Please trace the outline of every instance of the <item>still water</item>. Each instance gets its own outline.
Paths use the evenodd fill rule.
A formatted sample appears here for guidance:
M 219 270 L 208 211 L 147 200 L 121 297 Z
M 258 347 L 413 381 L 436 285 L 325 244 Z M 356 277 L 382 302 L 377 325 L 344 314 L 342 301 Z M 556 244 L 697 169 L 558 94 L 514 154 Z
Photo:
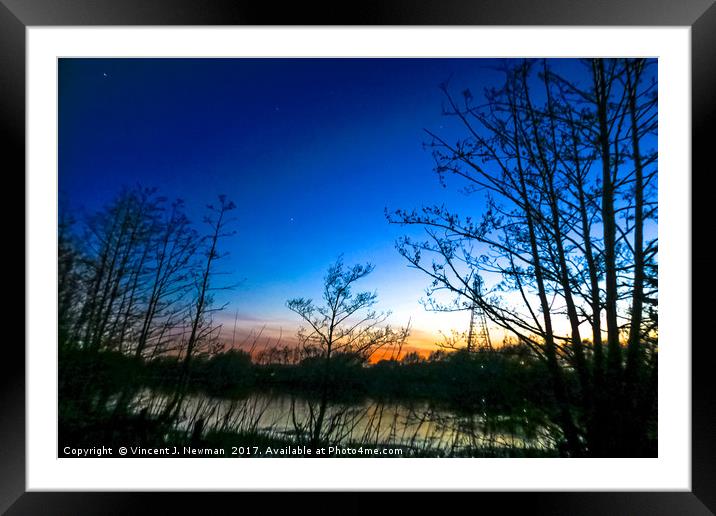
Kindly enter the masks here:
M 198 420 L 202 420 L 204 431 L 230 432 L 247 435 L 260 435 L 286 442 L 305 445 L 312 437 L 330 445 L 396 446 L 418 455 L 447 456 L 472 455 L 477 449 L 488 455 L 506 455 L 509 450 L 522 450 L 548 454 L 554 447 L 553 439 L 546 427 L 536 422 L 524 409 L 517 414 L 495 414 L 486 409 L 479 413 L 465 414 L 424 401 L 381 401 L 369 399 L 348 403 L 326 403 L 286 393 L 270 393 L 260 392 L 237 399 L 217 398 L 202 394 L 187 395 L 180 407 L 176 428 L 190 434 Z M 134 411 L 146 410 L 151 414 L 160 414 L 169 401 L 169 395 L 145 389 L 137 394 L 133 403 Z

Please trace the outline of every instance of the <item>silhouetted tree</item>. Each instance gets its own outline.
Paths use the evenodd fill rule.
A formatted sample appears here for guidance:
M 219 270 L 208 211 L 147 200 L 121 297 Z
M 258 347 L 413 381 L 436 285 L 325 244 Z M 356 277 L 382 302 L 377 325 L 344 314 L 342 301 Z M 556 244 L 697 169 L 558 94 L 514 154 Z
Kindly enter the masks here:
M 70 349 L 76 347 L 73 332 L 76 326 L 80 311 L 82 290 L 81 286 L 83 271 L 81 266 L 83 258 L 80 252 L 80 248 L 77 238 L 73 232 L 75 221 L 65 210 L 61 210 L 58 225 L 58 340 L 60 349 Z
M 189 383 L 192 362 L 200 352 L 216 353 L 222 348 L 217 335 L 222 326 L 214 324 L 212 317 L 214 313 L 224 309 L 226 305 L 213 307 L 213 291 L 231 288 L 231 286 L 219 286 L 211 284 L 216 274 L 215 262 L 226 255 L 220 252 L 219 245 L 221 239 L 234 235 L 235 231 L 226 229 L 231 222 L 228 213 L 237 206 L 224 195 L 219 195 L 218 205 L 208 205 L 209 214 L 204 218 L 204 222 L 209 228 L 209 232 L 202 240 L 203 262 L 193 271 L 194 293 L 189 309 L 189 326 L 180 350 L 181 368 L 179 383 L 172 398 L 163 411 L 162 419 L 174 419 L 179 409 Z
M 156 198 L 155 190 L 135 188 L 125 190 L 105 209 L 89 217 L 83 241 L 84 279 L 82 310 L 77 320 L 73 337 L 83 349 L 98 351 L 102 349 L 123 349 L 128 325 L 132 322 L 138 302 L 138 290 L 144 281 L 145 267 L 156 215 L 160 200 Z
M 134 353 L 137 358 L 146 357 L 150 359 L 174 347 L 173 343 L 181 333 L 188 313 L 188 296 L 191 285 L 190 280 L 193 261 L 199 241 L 198 235 L 183 210 L 184 202 L 177 199 L 163 215 L 154 235 L 155 241 L 151 252 L 148 270 L 148 284 L 146 288 L 146 299 L 140 320 Z
M 353 292 L 354 284 L 372 272 L 375 266 L 369 264 L 358 264 L 347 268 L 340 257 L 335 263 L 330 266 L 324 279 L 322 298 L 323 304 L 316 304 L 311 298 L 294 298 L 287 301 L 287 308 L 299 315 L 305 325 L 299 331 L 299 338 L 303 349 L 317 348 L 321 350 L 322 368 L 320 402 L 314 414 L 314 407 L 309 403 L 310 418 L 309 422 L 310 442 L 313 447 L 317 447 L 324 436 L 324 421 L 328 404 L 329 385 L 332 381 L 331 374 L 332 359 L 338 354 L 344 357 L 355 357 L 363 361 L 367 360 L 378 350 L 386 346 L 395 346 L 404 342 L 409 332 L 408 327 L 396 330 L 385 324 L 390 312 L 378 312 L 373 308 L 377 301 L 377 294 L 373 292 Z M 337 421 L 342 414 L 335 414 L 329 425 L 326 434 L 330 435 L 337 425 Z M 293 422 L 303 431 L 298 422 Z
M 66 206 L 62 211 L 58 232 L 58 307 L 61 359 L 74 351 L 84 354 L 77 371 L 68 366 L 62 373 L 61 386 L 75 389 L 73 395 L 84 404 L 82 410 L 106 411 L 107 397 L 111 394 L 109 373 L 99 368 L 110 352 L 119 354 L 114 360 L 121 364 L 121 356 L 131 357 L 135 364 L 133 372 L 124 378 L 112 410 L 110 423 L 115 423 L 126 414 L 139 382 L 138 374 L 145 361 L 165 355 L 177 364 L 180 374 L 168 376 L 165 387 L 175 394 L 165 413 L 169 420 L 178 407 L 188 380 L 191 361 L 195 356 L 220 349 L 219 325 L 213 323 L 212 315 L 223 307 L 213 307 L 213 291 L 230 287 L 218 285 L 213 279 L 216 274 L 215 263 L 221 256 L 218 246 L 221 239 L 233 233 L 226 230 L 229 220 L 226 215 L 235 205 L 220 195 L 218 207 L 209 206 L 210 214 L 205 220 L 211 229 L 208 235 L 201 237 L 185 214 L 183 201 L 178 200 L 170 203 L 153 189 L 138 187 L 124 189 L 102 209 L 86 217 L 81 225 L 75 222 Z
M 443 182 L 450 175 L 467 183 L 466 193 L 484 193 L 485 210 L 476 217 L 458 215 L 445 206 L 428 206 L 418 210 L 400 210 L 387 214 L 391 222 L 424 227 L 428 238 L 424 242 L 405 237 L 398 242 L 398 250 L 410 263 L 431 278 L 428 307 L 437 310 L 467 309 L 475 302 L 491 320 L 524 343 L 546 363 L 559 409 L 557 418 L 571 455 L 632 453 L 646 441 L 644 420 L 640 432 L 633 432 L 629 444 L 621 443 L 621 429 L 640 425 L 624 420 L 635 417 L 625 406 L 623 398 L 642 399 L 625 381 L 621 337 L 622 326 L 635 327 L 629 338 L 632 370 L 641 370 L 645 348 L 640 291 L 644 282 L 643 234 L 646 192 L 657 171 L 644 172 L 644 164 L 655 165 L 656 152 L 643 161 L 641 141 L 656 130 L 654 85 L 644 81 L 645 60 L 592 60 L 584 60 L 590 81 L 585 85 L 556 74 L 547 63 L 528 60 L 504 68 L 505 80 L 499 87 L 485 89 L 485 104 L 477 104 L 468 89 L 458 101 L 445 83 L 441 87 L 446 99 L 445 114 L 458 120 L 467 135 L 455 143 L 429 130 L 437 172 Z M 499 278 L 486 293 L 473 289 L 475 276 Z M 577 373 L 579 398 L 575 400 L 566 380 L 571 368 Z M 607 363 L 602 364 L 602 312 L 606 319 Z M 522 305 L 505 304 L 502 292 L 515 291 Z M 592 343 L 583 341 L 580 326 L 590 324 Z M 568 322 L 569 331 L 565 334 L 554 324 L 558 319 Z M 438 293 L 451 292 L 454 301 L 446 303 Z M 650 258 L 655 258 L 656 241 L 648 244 Z M 649 203 L 649 217 L 655 217 L 655 204 Z
M 302 345 L 319 345 L 328 364 L 334 352 L 350 353 L 369 359 L 371 355 L 384 346 L 396 344 L 402 340 L 406 334 L 407 329 L 394 330 L 385 323 L 391 312 L 377 312 L 373 308 L 377 301 L 377 293 L 367 291 L 354 293 L 352 289 L 355 283 L 369 274 L 374 270 L 374 266 L 370 264 L 345 267 L 340 257 L 329 269 L 324 279 L 323 294 L 323 305 L 316 305 L 311 298 L 295 298 L 288 301 L 287 306 L 290 310 L 298 314 L 307 325 L 300 330 L 299 337 Z
M 230 221 L 227 214 L 237 206 L 224 195 L 220 195 L 218 206 L 208 205 L 210 215 L 206 216 L 204 221 L 210 228 L 210 232 L 205 239 L 206 243 L 204 264 L 199 273 L 195 278 L 195 295 L 191 310 L 191 325 L 183 355 L 183 367 L 184 375 L 188 374 L 191 361 L 200 345 L 215 335 L 218 327 L 212 324 L 211 315 L 218 310 L 223 309 L 225 305 L 218 308 L 212 307 L 213 298 L 212 292 L 216 290 L 230 288 L 229 286 L 220 286 L 212 285 L 212 278 L 215 272 L 215 262 L 224 256 L 219 252 L 219 243 L 222 238 L 235 235 L 235 231 L 226 230 Z

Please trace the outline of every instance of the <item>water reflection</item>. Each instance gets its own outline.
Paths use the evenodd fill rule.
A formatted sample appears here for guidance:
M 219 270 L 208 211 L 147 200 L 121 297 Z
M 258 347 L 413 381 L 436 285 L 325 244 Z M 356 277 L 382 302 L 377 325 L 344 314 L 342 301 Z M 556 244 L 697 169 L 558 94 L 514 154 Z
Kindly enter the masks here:
M 320 444 L 334 446 L 349 445 L 401 447 L 414 455 L 447 456 L 471 456 L 479 449 L 482 455 L 503 456 L 513 454 L 515 450 L 544 455 L 555 449 L 555 440 L 548 427 L 526 412 L 518 414 L 494 414 L 486 409 L 476 414 L 464 414 L 423 401 L 381 401 L 372 399 L 350 402 L 329 402 L 283 393 L 253 393 L 241 399 L 216 398 L 202 394 L 189 394 L 182 401 L 175 424 L 175 429 L 189 437 L 199 423 L 204 433 L 231 433 L 246 436 L 257 435 L 287 443 L 314 446 Z M 138 392 L 132 401 L 132 410 L 138 413 L 144 411 L 152 415 L 160 415 L 171 400 L 170 395 L 145 389 Z

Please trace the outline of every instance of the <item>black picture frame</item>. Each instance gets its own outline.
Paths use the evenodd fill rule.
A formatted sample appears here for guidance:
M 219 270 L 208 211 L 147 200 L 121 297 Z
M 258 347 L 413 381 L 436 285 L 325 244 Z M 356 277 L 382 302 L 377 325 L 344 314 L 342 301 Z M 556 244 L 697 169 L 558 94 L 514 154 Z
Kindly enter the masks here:
M 716 6 L 713 0 L 509 0 L 428 0 L 413 2 L 379 0 L 333 4 L 329 7 L 296 3 L 253 2 L 233 0 L 0 0 L 0 115 L 5 152 L 5 181 L 25 170 L 25 30 L 32 26 L 138 25 L 460 25 L 690 26 L 692 41 L 692 272 L 713 269 L 713 260 L 705 250 L 711 233 L 711 209 L 708 188 L 697 187 L 714 167 L 712 155 L 716 100 Z M 712 306 L 706 294 L 699 300 L 698 293 L 709 292 L 714 280 L 699 278 L 699 288 L 692 289 L 692 322 L 692 488 L 691 492 L 472 493 L 482 510 L 491 505 L 509 513 L 526 503 L 532 513 L 559 514 L 713 514 L 716 510 L 715 439 L 716 387 L 712 371 L 713 349 L 703 330 Z M 25 487 L 25 353 L 17 337 L 5 343 L 0 395 L 0 510 L 12 514 L 110 514 L 206 512 L 209 494 L 168 493 L 27 493 Z M 239 495 L 245 508 L 249 501 L 260 504 L 263 494 L 211 493 L 212 508 Z M 355 493 L 349 507 L 362 513 L 375 507 L 372 497 Z M 413 496 L 403 507 L 404 511 L 423 503 L 421 496 Z M 318 494 L 301 495 L 310 506 Z M 18 226 L 19 207 L 11 220 Z

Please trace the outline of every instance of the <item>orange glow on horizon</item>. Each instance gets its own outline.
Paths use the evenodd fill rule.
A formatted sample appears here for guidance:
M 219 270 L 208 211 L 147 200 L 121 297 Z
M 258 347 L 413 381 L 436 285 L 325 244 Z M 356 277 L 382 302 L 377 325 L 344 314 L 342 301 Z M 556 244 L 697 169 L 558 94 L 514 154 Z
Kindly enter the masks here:
M 418 328 L 413 326 L 403 346 L 399 350 L 397 346 L 390 346 L 378 350 L 369 358 L 369 363 L 373 364 L 383 360 L 400 360 L 410 353 L 416 353 L 423 359 L 429 357 L 431 353 L 441 350 L 452 351 L 449 347 L 440 345 L 446 343 L 446 336 L 449 336 L 456 349 L 466 347 L 465 334 L 460 335 L 456 329 L 451 337 L 451 330 L 441 331 L 431 328 Z M 264 326 L 261 330 L 241 328 L 232 338 L 225 338 L 225 350 L 238 349 L 249 352 L 254 356 L 270 348 L 299 347 L 299 342 L 295 335 L 292 335 L 271 326 Z M 500 347 L 505 336 L 504 331 L 490 327 L 491 342 L 494 347 Z

